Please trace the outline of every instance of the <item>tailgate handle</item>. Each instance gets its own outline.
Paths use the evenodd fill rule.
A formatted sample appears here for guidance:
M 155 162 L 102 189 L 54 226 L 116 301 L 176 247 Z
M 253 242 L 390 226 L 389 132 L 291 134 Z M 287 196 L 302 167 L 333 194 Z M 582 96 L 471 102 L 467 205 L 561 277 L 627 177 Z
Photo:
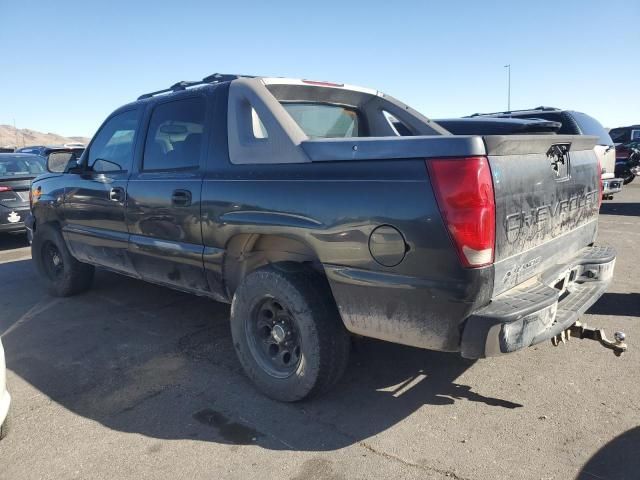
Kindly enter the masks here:
M 191 205 L 192 195 L 190 191 L 186 190 L 179 189 L 173 191 L 172 198 L 172 205 L 175 206 L 185 207 Z

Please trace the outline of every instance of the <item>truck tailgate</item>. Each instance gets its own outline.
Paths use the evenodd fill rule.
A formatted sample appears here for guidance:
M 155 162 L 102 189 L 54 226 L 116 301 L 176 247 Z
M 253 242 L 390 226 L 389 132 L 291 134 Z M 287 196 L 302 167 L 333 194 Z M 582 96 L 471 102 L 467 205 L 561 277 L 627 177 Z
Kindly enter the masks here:
M 582 248 L 592 243 L 597 233 L 597 220 L 600 196 L 599 187 L 600 178 L 594 148 L 597 138 L 586 136 L 543 135 L 539 136 L 484 136 L 486 150 L 493 176 L 496 207 L 496 235 L 494 295 L 499 294 L 553 266 L 564 262 Z

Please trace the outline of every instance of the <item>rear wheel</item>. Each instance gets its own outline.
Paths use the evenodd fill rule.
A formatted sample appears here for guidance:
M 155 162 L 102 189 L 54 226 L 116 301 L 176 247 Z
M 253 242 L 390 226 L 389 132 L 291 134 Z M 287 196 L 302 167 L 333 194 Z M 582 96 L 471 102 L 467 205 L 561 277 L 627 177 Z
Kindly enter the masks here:
M 69 251 L 59 230 L 51 225 L 41 225 L 35 232 L 32 245 L 32 257 L 43 280 L 47 286 L 50 294 L 61 297 L 73 295 L 87 290 L 91 287 L 94 273 L 94 267 L 76 260 Z
M 634 180 L 635 176 L 636 175 L 630 174 L 629 175 L 623 178 L 623 183 L 626 185 L 630 183 Z
M 263 393 L 276 400 L 292 402 L 324 393 L 340 379 L 347 365 L 350 345 L 349 336 L 342 323 L 325 278 L 312 270 L 295 264 L 284 263 L 259 269 L 249 274 L 244 280 L 234 295 L 231 311 L 231 327 L 234 345 L 240 361 L 247 375 Z

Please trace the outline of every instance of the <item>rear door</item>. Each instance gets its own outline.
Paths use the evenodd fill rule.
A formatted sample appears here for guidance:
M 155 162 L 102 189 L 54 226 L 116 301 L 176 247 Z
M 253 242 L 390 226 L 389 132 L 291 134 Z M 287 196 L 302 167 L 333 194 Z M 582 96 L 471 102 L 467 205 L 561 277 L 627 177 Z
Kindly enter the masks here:
M 204 272 L 200 205 L 204 162 L 208 133 L 205 120 L 207 113 L 207 98 L 204 93 L 186 92 L 151 106 L 141 165 L 130 179 L 128 185 L 127 222 L 131 233 L 129 251 L 136 270 L 143 279 L 191 291 L 207 291 L 207 285 Z
M 127 256 L 128 240 L 128 232 L 125 217 L 126 190 L 128 178 L 132 168 L 141 110 L 137 107 L 123 111 L 119 111 L 107 119 L 95 136 L 83 158 L 86 165 L 84 172 L 65 174 L 65 192 L 64 209 L 65 223 L 63 233 L 72 252 L 79 260 L 101 265 L 130 274 L 135 273 Z

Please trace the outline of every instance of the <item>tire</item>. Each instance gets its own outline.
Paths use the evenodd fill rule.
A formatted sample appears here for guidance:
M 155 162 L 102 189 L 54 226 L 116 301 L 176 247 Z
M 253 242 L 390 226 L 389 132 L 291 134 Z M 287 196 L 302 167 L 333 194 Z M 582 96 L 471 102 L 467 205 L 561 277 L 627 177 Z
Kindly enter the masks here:
M 626 185 L 630 183 L 634 180 L 635 176 L 636 175 L 631 174 L 629 175 L 623 179 L 623 184 Z
M 94 273 L 94 267 L 80 262 L 73 257 L 69 251 L 59 229 L 52 225 L 46 224 L 38 227 L 34 233 L 32 248 L 32 257 L 42 280 L 46 285 L 50 294 L 54 296 L 63 297 L 74 295 L 88 290 L 92 284 Z
M 0 425 L 0 440 L 4 439 L 8 434 L 11 429 L 11 411 L 10 409 L 2 425 Z
M 350 346 L 350 339 L 340 317 L 326 279 L 314 271 L 298 264 L 285 262 L 261 268 L 247 275 L 235 293 L 231 308 L 231 331 L 235 350 L 245 372 L 261 392 L 278 401 L 293 402 L 325 393 L 339 381 L 347 366 Z

